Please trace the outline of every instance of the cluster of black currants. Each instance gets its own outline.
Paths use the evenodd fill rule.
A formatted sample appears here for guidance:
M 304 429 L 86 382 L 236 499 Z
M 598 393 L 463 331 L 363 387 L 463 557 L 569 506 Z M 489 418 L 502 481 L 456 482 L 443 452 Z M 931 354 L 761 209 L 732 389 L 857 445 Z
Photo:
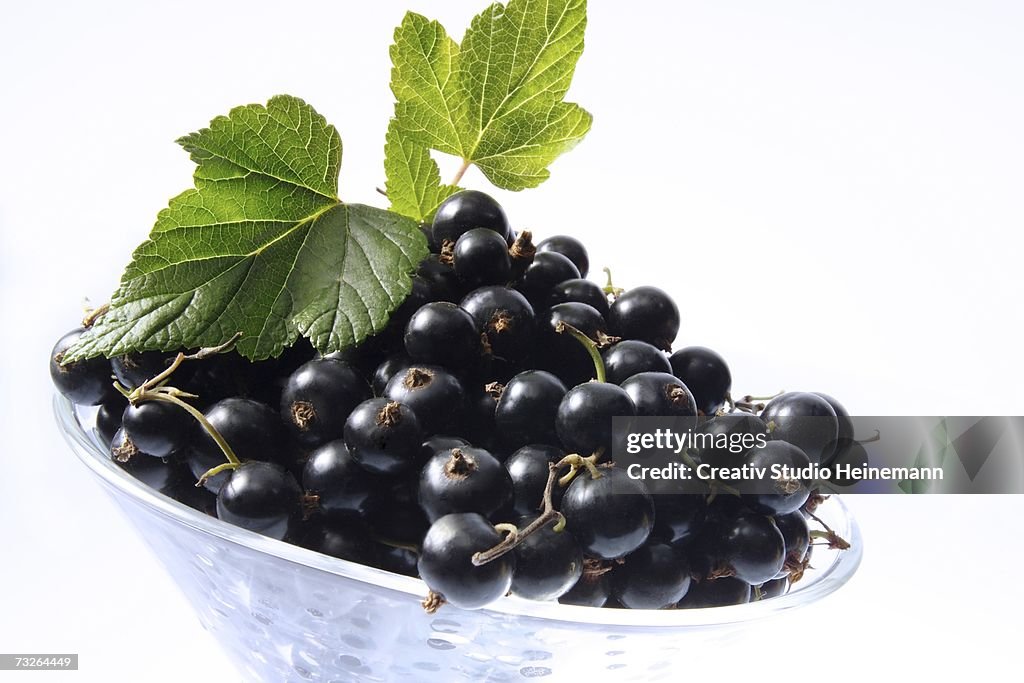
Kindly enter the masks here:
M 792 482 L 777 493 L 739 495 L 708 488 L 669 492 L 650 489 L 610 462 L 613 416 L 686 416 L 700 419 L 700 430 L 716 434 L 768 434 L 767 444 L 743 454 L 694 451 L 693 460 L 795 465 L 844 457 L 853 439 L 849 416 L 831 397 L 806 393 L 782 394 L 765 406 L 731 401 L 731 373 L 720 355 L 702 346 L 671 351 L 680 326 L 679 308 L 665 292 L 651 286 L 622 290 L 588 281 L 589 259 L 582 242 L 559 235 L 534 244 L 530 232 L 514 233 L 500 205 L 484 193 L 463 190 L 442 203 L 431 226 L 423 226 L 433 253 L 418 267 L 410 294 L 382 332 L 349 351 L 320 356 L 301 340 L 276 359 L 253 363 L 226 349 L 186 354 L 152 352 L 61 364 L 63 354 L 82 332 L 79 328 L 56 342 L 49 365 L 56 387 L 76 404 L 97 405 L 96 428 L 117 464 L 159 491 L 230 523 L 329 555 L 424 579 L 430 591 L 429 610 L 445 602 L 476 609 L 506 594 L 577 605 L 651 609 L 727 605 L 780 595 L 804 572 L 815 536 L 842 545 L 831 531 L 810 531 L 811 482 Z M 809 415 L 829 417 L 810 428 L 795 418 Z

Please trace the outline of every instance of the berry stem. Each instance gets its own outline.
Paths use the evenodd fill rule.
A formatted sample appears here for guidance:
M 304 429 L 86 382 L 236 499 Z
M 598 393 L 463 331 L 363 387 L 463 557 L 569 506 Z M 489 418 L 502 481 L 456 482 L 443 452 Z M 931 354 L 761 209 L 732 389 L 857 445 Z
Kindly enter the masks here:
M 152 390 L 141 395 L 138 400 L 157 400 L 171 403 L 183 409 L 196 419 L 218 446 L 225 456 L 228 462 L 226 464 L 236 467 L 242 463 L 231 447 L 219 432 L 207 419 L 203 413 L 190 404 L 182 400 L 175 395 L 178 390 L 166 391 L 156 391 Z M 213 476 L 208 472 L 203 477 Z
M 606 284 L 602 289 L 604 293 L 614 299 L 621 295 L 625 290 L 622 288 L 614 286 L 612 279 L 612 276 L 610 268 L 606 267 L 602 271 L 607 275 Z
M 82 321 L 82 327 L 89 328 L 93 326 L 97 320 L 109 311 L 110 306 L 109 302 L 101 305 L 95 308 L 87 309 Z
M 521 530 L 510 524 L 495 524 L 495 530 L 508 532 L 503 540 L 487 550 L 475 553 L 472 557 L 473 566 L 482 566 L 504 555 L 551 522 L 555 520 L 554 532 L 561 532 L 565 527 L 565 518 L 553 505 L 553 492 L 556 481 L 564 486 L 581 467 L 586 467 L 595 479 L 602 476 L 596 465 L 596 461 L 600 456 L 600 452 L 587 457 L 574 454 L 567 455 L 557 462 L 549 464 L 549 476 L 545 485 L 542 501 L 542 512 L 535 520 Z M 570 467 L 569 473 L 560 480 L 559 471 L 566 466 Z
M 580 330 L 562 321 L 558 321 L 555 326 L 556 333 L 569 333 L 583 345 L 591 357 L 594 365 L 597 381 L 602 383 L 606 382 L 606 376 L 604 364 L 598 349 L 597 342 L 591 339 Z
M 220 465 L 216 466 L 205 472 L 201 476 L 197 481 L 195 485 L 197 487 L 201 487 L 211 478 L 225 471 L 237 469 L 242 464 L 238 462 L 227 462 Z

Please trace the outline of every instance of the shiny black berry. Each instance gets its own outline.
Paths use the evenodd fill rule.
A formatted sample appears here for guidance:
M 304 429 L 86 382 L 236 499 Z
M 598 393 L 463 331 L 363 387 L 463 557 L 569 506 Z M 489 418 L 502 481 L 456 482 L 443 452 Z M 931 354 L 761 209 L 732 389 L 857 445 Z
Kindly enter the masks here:
M 673 300 L 663 291 L 655 287 L 643 286 L 628 290 L 619 296 L 610 307 L 609 326 L 612 335 L 628 339 L 635 339 L 648 342 L 665 351 L 669 351 L 679 329 L 680 321 L 679 312 Z
M 237 457 L 242 460 L 254 460 L 290 464 L 286 441 L 285 428 L 278 413 L 266 405 L 253 400 L 233 397 L 221 400 L 206 411 L 205 417 L 231 447 Z M 197 479 L 210 469 L 226 462 L 225 456 L 217 444 L 203 429 L 194 428 L 192 443 L 185 454 L 192 473 Z M 216 494 L 230 473 L 222 472 L 206 480 L 205 487 Z
M 413 470 L 425 435 L 416 414 L 406 405 L 382 397 L 369 399 L 361 403 L 351 412 L 344 426 L 344 440 L 354 460 L 370 473 L 389 476 L 396 476 Z
M 595 308 L 606 320 L 609 313 L 609 305 L 607 296 L 601 287 L 592 281 L 580 278 L 563 281 L 553 287 L 548 298 L 547 305 L 551 306 L 561 303 L 575 302 L 587 304 Z
M 481 340 L 473 319 L 467 312 L 455 304 L 447 302 L 432 302 L 421 307 L 410 319 L 405 331 L 404 342 L 407 355 L 417 364 L 430 364 L 443 366 L 455 370 L 464 370 L 475 365 L 482 352 Z
M 692 582 L 686 594 L 677 605 L 678 608 L 685 609 L 707 608 L 743 604 L 747 603 L 751 600 L 752 590 L 750 584 L 736 578 L 727 577 L 712 579 L 707 579 L 697 582 Z
M 751 491 L 743 496 L 747 505 L 757 511 L 771 515 L 785 514 L 798 510 L 806 501 L 809 495 L 808 480 L 792 476 L 798 470 L 803 470 L 810 465 L 810 461 L 802 450 L 785 441 L 771 441 L 761 446 L 756 446 L 745 454 L 744 463 L 753 472 L 763 472 L 765 476 L 743 483 Z M 787 475 L 782 477 L 774 477 L 776 468 Z
M 505 595 L 511 587 L 514 563 L 513 555 L 509 553 L 479 567 L 472 563 L 473 555 L 493 547 L 503 539 L 484 516 L 474 513 L 457 513 L 444 516 L 433 523 L 424 538 L 418 564 L 419 574 L 429 588 L 454 606 L 466 609 L 478 609 Z
M 127 405 L 123 411 L 122 426 L 129 438 L 143 451 L 155 457 L 166 457 L 188 446 L 194 429 L 194 419 L 182 408 L 168 402 L 155 400 L 142 402 L 136 405 Z
M 695 417 L 697 413 L 696 403 L 690 391 L 682 381 L 673 375 L 661 372 L 642 372 L 629 377 L 621 383 L 621 387 L 630 397 L 636 407 L 636 415 L 643 417 Z
M 596 309 L 589 305 L 576 302 L 570 302 L 555 305 L 538 318 L 538 340 L 539 346 L 538 359 L 540 367 L 555 374 L 569 387 L 580 384 L 596 377 L 596 372 L 594 360 L 580 341 L 567 331 L 558 332 L 560 322 L 577 329 L 590 339 L 596 342 L 608 332 L 605 320 Z
M 536 514 L 541 510 L 544 490 L 550 474 L 549 465 L 558 462 L 566 454 L 559 447 L 542 444 L 530 444 L 522 447 L 515 451 L 504 463 L 512 481 L 514 494 L 513 507 L 516 516 L 527 516 Z M 552 492 L 552 497 L 555 508 L 559 506 L 564 489 L 556 484 Z
M 614 384 L 620 384 L 633 375 L 644 372 L 650 372 L 671 373 L 671 367 L 667 356 L 661 350 L 646 342 L 635 340 L 622 340 L 612 345 L 603 351 L 602 355 L 605 367 L 607 381 Z
M 302 484 L 307 493 L 317 496 L 316 510 L 323 516 L 337 520 L 366 517 L 375 509 L 375 505 L 383 502 L 386 485 L 379 477 L 375 477 L 357 463 L 343 440 L 339 439 L 322 445 L 311 454 L 305 464 L 302 474 Z
M 495 410 L 495 424 L 500 438 L 506 447 L 513 450 L 528 444 L 541 444 L 560 445 L 555 426 L 555 419 L 561 402 L 566 393 L 566 385 L 553 374 L 538 370 L 529 370 L 515 376 L 507 383 Z
M 473 317 L 477 332 L 484 335 L 485 352 L 506 361 L 521 361 L 529 357 L 534 348 L 536 323 L 534 309 L 522 294 L 512 289 L 501 286 L 488 286 L 473 290 L 462 299 L 460 306 Z
M 535 306 L 543 305 L 550 296 L 554 288 L 559 284 L 567 280 L 581 278 L 580 272 L 571 260 L 559 253 L 549 251 L 537 253 L 532 261 L 526 268 L 516 285 L 517 289 Z
M 254 461 L 245 463 L 229 473 L 229 477 L 217 494 L 217 515 L 219 519 L 252 531 L 281 540 L 287 536 L 291 529 L 301 518 L 301 501 L 302 491 L 292 475 L 278 464 Z
M 281 396 L 281 416 L 293 437 L 305 447 L 312 448 L 341 437 L 347 417 L 354 407 L 369 396 L 369 388 L 363 378 L 347 363 L 331 358 L 323 358 L 310 361 L 299 367 L 288 379 Z
M 474 512 L 488 517 L 512 501 L 513 491 L 512 480 L 504 466 L 488 452 L 482 449 L 469 447 L 437 452 L 424 466 L 419 479 L 418 500 L 428 518 L 433 521 L 447 514 L 458 512 Z
M 511 277 L 512 264 L 508 244 L 503 236 L 488 228 L 474 228 L 461 235 L 456 242 L 453 251 L 453 268 L 459 280 L 464 286 L 473 288 L 488 285 L 507 284 Z
M 731 373 L 724 359 L 713 350 L 698 346 L 690 346 L 674 352 L 669 359 L 672 373 L 684 382 L 695 398 L 698 409 L 705 415 L 712 415 L 726 404 L 732 382 Z
M 554 520 L 522 541 L 514 550 L 515 566 L 511 590 L 513 595 L 534 600 L 556 600 L 576 584 L 582 574 L 583 566 L 583 556 L 579 545 L 568 530 L 555 532 Z M 535 520 L 535 515 L 521 518 L 518 525 L 521 530 Z
M 487 194 L 473 190 L 463 190 L 454 194 L 441 203 L 436 212 L 432 224 L 432 241 L 442 249 L 447 241 L 453 244 L 466 232 L 475 228 L 487 228 L 496 232 L 504 238 L 507 244 L 512 243 L 512 232 L 507 218 L 500 204 Z
M 562 497 L 561 510 L 567 521 L 567 527 L 573 534 L 586 554 L 603 559 L 614 559 L 629 554 L 646 541 L 653 527 L 654 519 L 654 505 L 651 497 L 637 481 L 629 477 L 626 471 L 612 467 L 599 468 L 600 478 L 594 479 L 586 470 L 579 472 Z
M 537 253 L 552 252 L 558 253 L 566 257 L 576 266 L 581 278 L 585 278 L 589 271 L 589 259 L 587 251 L 583 243 L 573 237 L 562 235 L 557 235 L 542 240 L 537 246 Z
M 98 405 L 112 392 L 111 367 L 109 361 L 101 357 L 90 358 L 64 364 L 62 362 L 68 349 L 77 342 L 84 332 L 81 327 L 68 333 L 58 340 L 51 350 L 49 364 L 50 376 L 56 388 L 73 403 L 81 405 Z
M 799 447 L 816 464 L 828 459 L 833 455 L 838 435 L 839 422 L 834 410 L 827 400 L 815 394 L 804 392 L 789 392 L 772 399 L 759 415 L 767 426 L 771 439 L 785 441 Z
M 440 366 L 428 365 L 414 365 L 392 377 L 385 388 L 384 397 L 407 406 L 417 417 L 424 434 L 458 433 L 463 419 L 465 397 L 462 383 L 453 373 Z
M 660 609 L 673 605 L 683 598 L 690 585 L 690 569 L 684 555 L 669 545 L 655 543 L 644 545 L 627 556 L 623 564 L 615 568 L 612 574 L 612 594 L 624 607 L 634 609 Z
M 577 386 L 567 392 L 560 403 L 555 420 L 556 431 L 563 447 L 569 452 L 587 456 L 599 451 L 610 457 L 612 446 L 614 417 L 632 418 L 637 412 L 628 393 L 617 385 L 600 382 L 589 382 Z

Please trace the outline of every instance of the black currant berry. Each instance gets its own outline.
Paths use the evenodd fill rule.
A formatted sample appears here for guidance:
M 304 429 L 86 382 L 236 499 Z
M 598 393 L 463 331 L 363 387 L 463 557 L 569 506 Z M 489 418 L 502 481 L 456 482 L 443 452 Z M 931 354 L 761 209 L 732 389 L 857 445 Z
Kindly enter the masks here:
M 555 427 L 555 421 L 559 406 L 567 391 L 564 383 L 553 374 L 538 370 L 529 370 L 515 376 L 507 383 L 495 410 L 495 424 L 501 440 L 510 449 L 516 449 L 529 444 L 560 444 Z
M 361 403 L 351 412 L 344 426 L 344 439 L 353 459 L 362 467 L 373 474 L 396 476 L 413 470 L 423 442 L 424 436 L 417 416 L 408 406 L 383 397 L 369 399 Z
M 475 228 L 487 228 L 496 232 L 504 238 L 507 244 L 512 244 L 513 235 L 508 220 L 500 204 L 487 194 L 473 190 L 461 190 L 442 202 L 435 213 L 432 225 L 432 235 L 434 243 L 440 248 L 444 247 L 445 242 L 455 243 L 464 233 Z
M 705 496 L 694 492 L 680 492 L 680 483 L 669 480 L 647 482 L 655 508 L 655 523 L 649 541 L 683 547 L 696 535 L 706 516 Z M 659 490 L 663 486 L 665 490 Z
M 833 455 L 838 434 L 839 423 L 834 410 L 825 399 L 815 394 L 804 392 L 789 392 L 772 399 L 759 416 L 768 425 L 769 437 L 773 440 L 786 441 L 800 448 L 813 463 L 817 464 Z
M 693 394 L 699 411 L 705 415 L 713 415 L 726 404 L 732 382 L 731 373 L 724 359 L 711 349 L 698 346 L 682 348 L 670 356 L 671 372 L 681 380 Z
M 503 465 L 488 452 L 482 449 L 469 447 L 438 452 L 427 462 L 420 474 L 418 496 L 419 503 L 430 520 L 434 521 L 445 515 L 458 512 L 474 512 L 488 517 L 512 501 L 513 489 L 511 477 Z
M 192 417 L 182 408 L 168 402 L 155 400 L 142 402 L 136 405 L 127 405 L 123 412 L 122 425 L 128 437 L 143 451 L 155 457 L 167 457 L 176 451 L 186 448 L 192 437 L 195 424 Z
M 301 519 L 301 503 L 302 491 L 292 475 L 279 465 L 267 462 L 252 461 L 244 463 L 232 471 L 217 495 L 217 515 L 219 519 L 258 533 L 281 540 L 287 536 L 293 525 Z
M 836 445 L 836 453 L 831 462 L 826 463 L 830 468 L 830 482 L 838 486 L 851 486 L 864 478 L 856 473 L 857 468 L 867 468 L 871 462 L 868 453 L 863 443 L 852 440 L 839 440 Z M 845 467 L 850 467 L 849 473 Z
M 569 452 L 587 456 L 600 451 L 609 457 L 613 446 L 613 417 L 633 417 L 637 412 L 627 392 L 617 385 L 600 382 L 589 382 L 577 386 L 567 392 L 559 405 L 555 422 L 557 435 L 564 448 Z
M 554 520 L 519 543 L 514 550 L 515 567 L 511 589 L 513 595 L 534 600 L 555 600 L 572 588 L 582 575 L 583 565 L 582 551 L 570 532 L 563 530 L 559 532 L 554 531 Z M 537 519 L 535 515 L 521 518 L 518 525 L 521 530 Z
M 849 443 L 855 440 L 855 430 L 853 422 L 849 413 L 842 404 L 829 395 L 819 392 L 812 392 L 826 401 L 835 411 L 837 419 L 837 441 L 832 449 L 826 448 L 823 452 L 822 465 L 830 465 Z
M 387 484 L 369 473 L 356 462 L 343 440 L 339 439 L 320 446 L 309 456 L 302 473 L 302 485 L 307 493 L 317 496 L 317 510 L 326 517 L 336 520 L 367 517 L 383 500 Z
M 606 381 L 615 384 L 620 384 L 630 377 L 639 373 L 648 372 L 671 373 L 671 368 L 668 357 L 661 350 L 646 342 L 635 340 L 622 340 L 605 349 L 602 354 L 606 372 Z
M 607 319 L 609 312 L 609 305 L 607 296 L 601 287 L 594 282 L 581 278 L 565 280 L 553 287 L 547 301 L 548 307 L 563 303 L 574 302 L 583 303 L 593 307 L 600 313 L 603 318 Z
M 97 405 L 112 393 L 111 367 L 109 361 L 101 357 L 80 360 L 62 365 L 62 360 L 70 347 L 76 343 L 84 332 L 84 328 L 78 328 L 62 336 L 52 348 L 49 363 L 50 376 L 57 390 L 76 405 Z
M 323 358 L 310 361 L 297 369 L 288 379 L 281 396 L 281 416 L 294 438 L 305 447 L 312 448 L 341 437 L 348 414 L 369 395 L 368 385 L 353 368 L 346 363 L 332 358 Z
M 129 403 L 120 393 L 114 392 L 98 407 L 95 420 L 95 429 L 101 441 L 105 446 L 109 446 L 113 439 L 114 435 L 121 426 L 124 409 Z
M 516 450 L 504 463 L 512 480 L 514 496 L 513 501 L 513 510 L 517 516 L 535 515 L 541 510 L 544 490 L 550 474 L 549 465 L 557 462 L 564 457 L 564 451 L 554 446 L 541 444 L 531 444 Z M 556 485 L 552 492 L 553 505 L 558 508 L 564 489 Z
M 785 514 L 776 515 L 774 519 L 776 526 L 782 534 L 784 541 L 786 566 L 795 566 L 800 564 L 806 557 L 810 544 L 810 531 L 805 517 L 801 511 L 796 511 Z
M 116 356 L 110 359 L 111 369 L 118 382 L 123 386 L 129 389 L 135 389 L 150 379 L 165 371 L 172 363 L 176 354 L 171 354 L 152 351 Z M 189 369 L 187 364 L 182 368 L 176 369 L 174 376 L 174 382 L 178 385 L 187 385 L 188 381 L 184 377 Z
M 750 602 L 752 593 L 751 585 L 739 579 L 730 577 L 722 577 L 714 579 L 707 579 L 697 582 L 692 582 L 685 596 L 677 605 L 678 608 L 685 609 L 708 608 L 744 604 Z
M 595 564 L 594 560 L 584 560 L 584 573 L 571 589 L 558 598 L 559 604 L 598 608 L 605 607 L 611 597 L 611 588 L 610 573 L 599 569 L 597 572 L 591 573 L 586 570 L 587 564 Z
M 154 490 L 166 491 L 189 478 L 186 470 L 177 458 L 156 458 L 140 451 L 126 435 L 123 429 L 118 429 L 113 436 L 109 450 L 111 458 L 116 464 Z
M 537 355 L 540 366 L 558 376 L 568 387 L 580 384 L 596 377 L 596 370 L 594 360 L 580 341 L 567 331 L 558 332 L 560 323 L 564 323 L 578 330 L 596 343 L 606 335 L 607 327 L 604 319 L 596 309 L 589 305 L 576 302 L 556 304 L 538 318 L 538 337 L 539 351 Z
M 683 598 L 690 585 L 690 570 L 684 555 L 667 544 L 646 544 L 626 556 L 623 564 L 615 568 L 612 574 L 612 594 L 624 607 L 632 609 L 660 609 L 673 605 Z
M 589 271 L 589 258 L 585 246 L 578 240 L 572 237 L 563 235 L 557 235 L 542 240 L 536 247 L 537 253 L 552 252 L 558 253 L 566 257 L 576 266 L 581 278 L 585 278 Z
M 407 355 L 417 364 L 430 364 L 443 366 L 455 370 L 472 368 L 482 353 L 481 339 L 473 318 L 464 310 L 455 304 L 447 302 L 432 302 L 421 307 L 410 319 L 405 331 L 404 342 Z
M 286 448 L 286 433 L 279 414 L 267 405 L 248 399 L 232 397 L 217 402 L 205 414 L 206 419 L 231 447 L 237 457 L 243 461 L 252 460 L 289 464 L 289 454 Z M 207 471 L 225 462 L 225 456 L 214 440 L 204 430 L 196 428 L 187 456 L 189 466 L 194 476 L 198 479 Z M 228 472 L 222 472 L 206 480 L 204 486 L 216 494 L 228 476 Z
M 495 546 L 503 539 L 485 517 L 475 513 L 457 513 L 444 516 L 433 523 L 424 538 L 418 565 L 419 574 L 430 589 L 453 605 L 465 609 L 477 609 L 505 595 L 511 587 L 514 559 L 511 552 L 478 567 L 472 563 L 472 556 Z
M 580 272 L 571 260 L 561 254 L 551 251 L 546 252 L 538 252 L 531 263 L 527 267 L 516 284 L 516 288 L 521 292 L 532 305 L 539 306 L 546 302 L 555 287 L 566 280 L 581 278 Z
M 654 503 L 640 483 L 629 477 L 625 471 L 614 467 L 603 467 L 598 469 L 601 476 L 595 480 L 585 469 L 578 474 L 563 495 L 561 510 L 567 521 L 567 526 L 586 554 L 603 559 L 614 559 L 627 555 L 646 541 L 653 527 L 654 519 Z
M 457 433 L 462 423 L 465 398 L 462 384 L 458 378 L 449 371 L 439 366 L 427 365 L 414 365 L 392 377 L 385 388 L 384 397 L 407 406 L 417 417 L 424 434 Z
M 453 268 L 460 282 L 467 287 L 477 287 L 489 285 L 507 284 L 511 276 L 512 265 L 508 245 L 504 237 L 492 230 L 485 228 L 474 228 L 461 235 L 455 244 L 453 252 Z
M 785 468 L 791 471 L 800 470 L 808 467 L 811 463 L 805 453 L 797 447 L 783 441 L 771 441 L 761 446 L 755 446 L 744 455 L 744 463 L 753 471 L 764 471 L 764 477 L 743 483 L 752 491 L 742 496 L 747 505 L 758 512 L 771 515 L 779 515 L 796 511 L 805 503 L 809 495 L 808 481 L 792 476 L 777 478 L 773 476 L 774 468 Z
M 766 425 L 757 416 L 743 412 L 736 412 L 716 416 L 699 425 L 694 432 L 694 454 L 699 461 L 710 465 L 732 467 L 741 465 L 743 455 L 751 448 L 768 440 Z
M 322 520 L 307 524 L 305 529 L 298 538 L 298 545 L 331 557 L 376 567 L 380 561 L 379 545 L 370 538 L 366 530 L 360 523 L 350 520 L 339 522 L 332 520 Z
M 533 352 L 535 331 L 536 327 L 534 309 L 522 294 L 512 289 L 500 286 L 488 286 L 473 290 L 462 299 L 460 306 L 473 317 L 477 332 L 485 336 L 485 350 L 489 350 L 493 356 L 511 362 L 522 361 Z
M 685 384 L 678 378 L 671 374 L 660 372 L 641 372 L 628 378 L 621 383 L 621 387 L 631 398 L 636 408 L 636 415 L 643 417 L 696 417 L 697 407 L 693 396 Z
M 643 286 L 627 290 L 618 297 L 611 306 L 608 320 L 611 334 L 626 339 L 635 339 L 647 342 L 665 351 L 670 351 L 672 343 L 677 335 L 680 323 L 679 311 L 674 302 L 664 291 L 654 287 Z
M 736 577 L 752 585 L 758 585 L 776 577 L 782 570 L 785 558 L 785 548 L 783 536 L 771 518 L 760 514 L 742 514 L 734 519 L 723 523 L 721 527 L 722 534 L 718 544 L 719 553 L 718 558 L 723 566 L 732 570 Z
M 421 262 L 417 268 L 416 278 L 425 282 L 428 286 L 430 292 L 428 297 L 430 301 L 444 301 L 456 303 L 462 298 L 466 289 L 457 277 L 451 265 L 442 261 L 438 255 L 433 254 Z
M 761 600 L 778 597 L 787 593 L 790 587 L 790 580 L 788 576 L 783 577 L 771 580 L 761 585 L 758 590 Z
M 493 448 L 497 443 L 495 425 L 495 414 L 497 404 L 505 387 L 498 382 L 490 382 L 467 398 L 466 407 L 466 414 L 462 432 L 465 437 L 474 444 L 489 449 Z M 495 456 L 503 460 L 507 452 L 494 452 Z
M 384 393 L 387 383 L 397 374 L 406 370 L 415 363 L 404 351 L 389 356 L 381 363 L 375 369 L 371 379 L 371 388 L 374 396 L 380 396 Z
M 455 448 L 469 448 L 472 444 L 468 441 L 460 437 L 444 435 L 433 435 L 425 439 L 422 444 L 417 458 L 416 471 L 419 472 L 426 463 L 437 453 L 443 451 L 450 451 Z

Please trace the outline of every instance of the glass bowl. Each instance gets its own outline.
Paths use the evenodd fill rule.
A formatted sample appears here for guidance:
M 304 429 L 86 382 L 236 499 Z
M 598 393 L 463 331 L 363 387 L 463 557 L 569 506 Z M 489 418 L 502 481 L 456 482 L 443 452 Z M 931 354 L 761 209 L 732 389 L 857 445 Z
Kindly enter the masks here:
M 113 463 L 92 428 L 93 409 L 77 410 L 64 397 L 54 397 L 55 416 L 67 443 L 122 509 L 191 602 L 203 625 L 215 636 L 247 680 L 264 681 L 515 681 L 527 678 L 640 681 L 668 680 L 695 646 L 736 642 L 748 624 L 818 600 L 836 590 L 852 576 L 861 561 L 862 541 L 856 523 L 836 496 L 819 507 L 819 515 L 853 546 L 844 552 L 815 549 L 814 568 L 784 596 L 737 606 L 684 610 L 595 609 L 505 597 L 482 610 L 468 611 L 445 605 L 434 616 L 425 613 L 420 603 L 427 590 L 423 581 L 323 555 L 238 528 L 196 511 L 149 488 Z

